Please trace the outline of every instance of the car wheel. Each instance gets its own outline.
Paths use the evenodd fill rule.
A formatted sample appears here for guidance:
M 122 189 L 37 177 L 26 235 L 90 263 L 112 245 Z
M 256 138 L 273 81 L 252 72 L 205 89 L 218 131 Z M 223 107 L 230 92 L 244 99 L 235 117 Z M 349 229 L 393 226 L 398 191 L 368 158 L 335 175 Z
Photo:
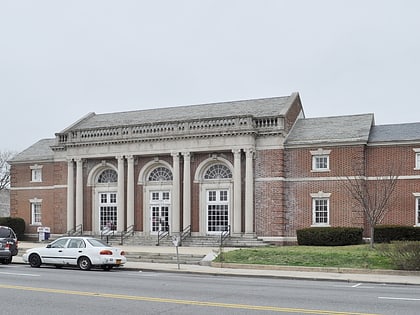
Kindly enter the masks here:
M 39 255 L 37 254 L 34 254 L 30 255 L 29 259 L 29 263 L 31 267 L 38 268 L 40 267 L 42 262 L 41 263 L 41 259 Z
M 89 258 L 84 256 L 82 257 L 80 257 L 78 261 L 78 267 L 82 270 L 86 270 L 86 271 L 91 269 L 91 262 Z
M 10 258 L 6 258 L 8 259 L 4 259 L 0 262 L 3 264 L 7 264 L 6 265 L 11 263 L 12 259 Z
M 110 271 L 112 268 L 113 267 L 109 265 L 106 265 L 102 266 L 102 269 L 105 271 Z

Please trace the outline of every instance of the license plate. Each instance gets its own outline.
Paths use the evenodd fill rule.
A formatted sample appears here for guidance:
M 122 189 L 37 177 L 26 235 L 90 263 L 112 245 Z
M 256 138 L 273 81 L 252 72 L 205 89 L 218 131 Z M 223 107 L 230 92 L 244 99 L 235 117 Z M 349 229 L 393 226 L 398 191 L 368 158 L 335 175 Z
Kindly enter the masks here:
M 121 259 L 117 259 L 116 262 L 117 265 L 121 264 Z

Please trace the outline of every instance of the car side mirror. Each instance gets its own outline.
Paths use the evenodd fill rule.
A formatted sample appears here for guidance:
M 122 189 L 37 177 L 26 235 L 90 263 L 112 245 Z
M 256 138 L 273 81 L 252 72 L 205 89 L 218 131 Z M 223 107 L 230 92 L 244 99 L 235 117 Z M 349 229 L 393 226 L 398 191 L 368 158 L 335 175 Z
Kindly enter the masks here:
M 51 248 L 51 244 L 49 244 L 45 247 L 47 248 Z

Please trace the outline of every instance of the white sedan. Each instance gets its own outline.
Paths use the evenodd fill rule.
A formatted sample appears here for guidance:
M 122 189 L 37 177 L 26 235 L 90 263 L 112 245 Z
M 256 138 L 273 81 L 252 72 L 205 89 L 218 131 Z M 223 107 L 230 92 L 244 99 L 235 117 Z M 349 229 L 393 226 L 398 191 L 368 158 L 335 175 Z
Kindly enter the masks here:
M 127 260 L 124 251 L 118 248 L 113 247 L 98 239 L 91 237 L 61 237 L 44 247 L 28 249 L 22 256 L 23 261 L 30 264 L 31 267 L 39 267 L 43 264 L 50 265 L 54 265 L 58 268 L 65 266 L 77 266 L 82 270 L 89 270 L 93 267 L 98 267 L 108 271 L 114 267 L 119 267 L 125 264 Z

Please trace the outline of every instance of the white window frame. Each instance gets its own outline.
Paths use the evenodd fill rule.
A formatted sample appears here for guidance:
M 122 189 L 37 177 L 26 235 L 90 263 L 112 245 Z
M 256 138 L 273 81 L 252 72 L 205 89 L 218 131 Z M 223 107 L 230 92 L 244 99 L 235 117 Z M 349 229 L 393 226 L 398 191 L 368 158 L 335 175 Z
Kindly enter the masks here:
M 35 164 L 36 165 L 30 166 L 31 172 L 31 182 L 42 182 L 42 167 L 44 166 Z
M 315 172 L 325 172 L 330 171 L 330 156 L 331 150 L 325 150 L 321 148 L 315 151 L 310 151 L 310 152 L 312 156 L 312 171 Z M 326 159 L 325 167 L 319 167 L 320 162 L 319 164 L 320 159 Z M 324 163 L 325 162 L 321 163 L 324 164 Z
M 312 200 L 312 226 L 316 227 L 323 226 L 330 226 L 330 199 L 331 193 L 325 193 L 321 191 L 320 192 L 313 194 L 311 194 Z M 321 201 L 319 200 L 326 201 L 326 212 L 327 218 L 326 222 L 316 222 L 317 206 L 317 201 Z
M 37 226 L 41 226 L 42 224 L 42 199 L 38 199 L 36 198 L 30 200 L 31 216 L 31 225 Z
M 415 168 L 413 169 L 417 170 L 420 170 L 420 149 L 413 149 L 415 153 Z
M 420 226 L 420 193 L 413 193 L 413 194 L 416 199 L 415 206 L 415 225 L 413 226 Z
M 416 226 L 420 226 L 420 197 L 417 197 L 416 200 Z

